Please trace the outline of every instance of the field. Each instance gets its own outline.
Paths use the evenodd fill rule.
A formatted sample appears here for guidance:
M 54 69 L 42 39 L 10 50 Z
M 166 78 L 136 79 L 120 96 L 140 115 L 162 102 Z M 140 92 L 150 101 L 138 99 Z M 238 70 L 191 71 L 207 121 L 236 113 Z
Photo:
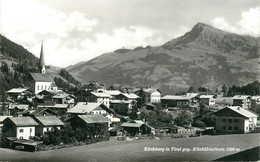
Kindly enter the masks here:
M 258 160 L 259 156 L 260 134 L 225 135 L 213 136 L 208 136 L 185 138 L 162 140 L 152 140 L 130 141 L 109 141 L 88 145 L 49 151 L 35 152 L 33 153 L 0 148 L 0 160 L 51 160 L 58 161 L 56 160 L 77 161 L 127 161 L 140 160 L 142 161 L 147 160 L 151 161 L 196 160 L 214 160 L 221 159 L 219 160 L 247 158 L 246 160 Z M 213 151 L 205 151 L 193 150 L 193 146 L 199 148 L 206 147 L 216 148 L 219 150 Z M 147 151 L 154 147 L 156 147 L 164 150 L 153 150 Z M 168 148 L 169 148 L 168 152 L 164 149 Z

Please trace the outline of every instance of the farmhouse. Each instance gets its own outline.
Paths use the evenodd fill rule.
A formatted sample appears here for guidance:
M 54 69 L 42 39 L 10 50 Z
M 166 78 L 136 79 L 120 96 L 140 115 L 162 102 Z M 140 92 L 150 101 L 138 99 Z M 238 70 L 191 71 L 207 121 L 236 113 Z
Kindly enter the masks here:
M 239 106 L 229 106 L 220 110 L 215 113 L 216 121 L 216 129 L 217 133 L 247 133 L 253 130 L 254 130 L 257 125 L 257 118 L 258 116 L 254 113 L 243 108 Z
M 251 96 L 245 95 L 237 95 L 233 97 L 233 106 L 241 106 L 243 108 L 247 109 L 251 108 Z
M 141 134 L 150 134 L 151 132 L 151 127 L 147 126 L 144 122 L 136 122 L 130 123 L 130 122 L 128 123 L 126 122 L 121 125 L 121 126 L 123 129 L 123 133 L 128 134 L 131 136 L 133 136 L 140 133 Z
M 18 99 L 22 99 L 23 97 L 31 94 L 31 93 L 30 89 L 26 88 L 12 88 L 11 90 L 7 91 L 7 93 L 10 99 L 14 101 L 17 101 Z
M 64 124 L 60 119 L 55 116 L 36 116 L 34 117 L 35 121 L 40 125 L 36 126 L 36 133 L 34 133 L 38 136 L 44 135 L 44 133 L 50 131 L 54 128 L 60 129 Z
M 201 95 L 200 98 L 200 103 L 205 104 L 209 106 L 211 106 L 215 105 L 215 97 L 216 99 L 215 95 Z
M 161 100 L 162 106 L 167 107 L 174 107 L 187 108 L 193 105 L 194 105 L 195 101 L 195 99 L 196 95 L 182 95 L 184 96 L 176 95 L 167 95 L 161 98 Z
M 66 113 L 76 115 L 94 114 L 98 114 L 107 115 L 112 113 L 114 112 L 105 105 L 101 103 L 96 103 L 84 102 L 80 102 L 72 108 Z
M 3 133 L 6 137 L 15 137 L 21 139 L 31 139 L 29 138 L 35 136 L 35 127 L 39 125 L 38 124 L 35 120 L 30 117 L 8 117 L 10 118 L 6 118 L 3 123 L 4 130 Z
M 57 116 L 57 113 L 51 110 L 52 109 L 44 108 L 33 108 L 35 109 L 30 109 L 26 110 L 21 113 L 23 116 L 32 116 L 30 117 L 39 116 L 53 116 L 53 115 Z
M 90 102 L 101 103 L 107 106 L 108 107 L 109 107 L 109 103 L 111 97 L 112 99 L 112 96 L 104 92 L 91 92 L 89 96 L 88 94 L 87 101 Z
M 161 92 L 156 89 L 150 88 L 147 88 L 143 89 L 145 96 L 145 102 L 148 103 L 160 103 L 161 101 Z
M 112 109 L 117 113 L 123 115 L 127 115 L 128 111 L 131 109 L 132 105 L 131 101 L 119 100 L 111 100 L 110 103 L 110 108 Z
M 52 98 L 53 102 L 57 104 L 74 104 L 74 102 L 75 96 L 65 93 L 61 93 L 54 95 Z
M 16 117 L 21 116 L 21 113 L 29 108 L 29 105 L 25 104 L 13 104 L 9 105 L 9 112 L 10 116 Z

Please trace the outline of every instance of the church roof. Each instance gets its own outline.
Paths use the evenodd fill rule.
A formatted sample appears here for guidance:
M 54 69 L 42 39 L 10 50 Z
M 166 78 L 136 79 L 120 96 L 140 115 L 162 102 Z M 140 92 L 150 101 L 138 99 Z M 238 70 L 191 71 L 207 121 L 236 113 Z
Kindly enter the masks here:
M 31 75 L 35 81 L 40 82 L 53 82 L 54 84 L 53 77 L 52 79 L 51 75 L 47 74 L 37 73 L 31 73 Z
M 40 67 L 43 67 L 45 65 L 44 56 L 43 48 L 43 44 L 42 42 L 40 55 L 40 59 L 39 63 Z

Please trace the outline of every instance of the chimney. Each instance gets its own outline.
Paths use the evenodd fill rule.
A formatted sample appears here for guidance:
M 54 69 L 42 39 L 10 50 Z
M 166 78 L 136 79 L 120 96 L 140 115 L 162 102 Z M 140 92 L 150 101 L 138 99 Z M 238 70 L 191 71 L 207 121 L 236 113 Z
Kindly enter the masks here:
M 239 105 L 237 109 L 240 110 L 240 109 Z

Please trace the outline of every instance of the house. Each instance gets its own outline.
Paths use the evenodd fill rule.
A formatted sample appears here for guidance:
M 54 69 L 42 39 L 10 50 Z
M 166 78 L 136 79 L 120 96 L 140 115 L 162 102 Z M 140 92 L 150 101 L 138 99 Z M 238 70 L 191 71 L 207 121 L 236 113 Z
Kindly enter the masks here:
M 33 108 L 35 109 L 30 109 L 26 110 L 21 113 L 23 116 L 32 116 L 30 117 L 39 116 L 57 116 L 58 114 L 50 109 L 48 108 Z
M 105 85 L 102 84 L 96 81 L 91 81 L 84 87 L 86 87 L 85 91 L 93 92 L 99 90 L 105 90 Z
M 138 134 L 150 134 L 151 132 L 151 127 L 147 126 L 144 122 L 130 122 L 132 123 L 128 122 L 128 123 L 126 122 L 121 125 L 121 126 L 123 129 L 123 133 L 125 134 L 129 134 L 130 136 L 134 136 Z
M 53 102 L 59 104 L 73 104 L 75 103 L 74 99 L 75 101 L 75 96 L 65 93 L 59 93 L 61 94 L 57 94 L 52 97 Z
M 254 113 L 239 106 L 229 106 L 220 110 L 215 113 L 216 121 L 216 132 L 219 133 L 247 133 L 253 130 L 254 130 L 257 125 L 257 117 L 259 116 Z
M 12 116 L 0 116 L 0 129 L 3 125 L 3 121 L 7 118 Z M 0 131 L 1 133 L 1 128 Z
M 64 124 L 60 119 L 55 116 L 35 116 L 34 118 L 37 123 L 39 124 L 36 128 L 35 132 L 36 136 L 40 136 L 45 134 L 45 133 L 50 131 L 54 128 L 60 129 L 62 125 L 63 127 L 64 125 Z
M 100 114 L 93 114 L 89 115 L 77 115 L 70 119 L 69 120 L 70 124 L 74 130 L 79 129 L 81 129 L 80 128 L 86 131 L 87 131 L 86 136 L 86 140 L 87 138 L 104 137 L 108 137 L 108 126 L 109 120 L 102 115 Z
M 260 96 L 252 96 L 251 99 L 255 104 L 260 104 Z
M 131 110 L 132 106 L 132 105 L 131 101 L 121 100 L 111 100 L 110 103 L 110 108 L 114 110 L 117 113 L 121 115 L 127 115 L 130 110 Z
M 223 105 L 232 106 L 233 104 L 233 98 L 231 97 L 226 97 L 218 96 L 215 100 L 215 104 L 219 105 Z
M 29 105 L 25 104 L 10 104 L 8 109 L 9 111 L 10 116 L 16 117 L 21 116 L 21 113 L 26 110 L 29 109 Z
M 110 95 L 111 96 L 113 97 L 111 98 L 112 100 L 116 98 L 117 95 L 121 94 L 121 91 L 117 90 L 105 90 L 104 92 Z
M 66 114 L 66 112 L 74 105 L 72 104 L 38 104 L 38 106 L 36 107 L 41 108 L 47 108 L 58 114 L 59 117 Z
M 216 105 L 215 104 L 215 97 L 216 99 L 215 95 L 200 95 L 199 99 L 200 97 L 200 103 L 203 104 L 210 106 Z
M 79 115 L 90 114 L 101 114 L 105 116 L 109 114 L 114 113 L 114 112 L 105 105 L 101 103 L 82 102 L 78 102 L 77 105 L 76 105 L 73 107 L 68 111 L 66 112 L 69 114 Z
M 43 42 L 41 46 L 41 50 L 40 57 L 39 66 L 41 69 L 41 73 L 31 73 L 31 75 L 34 81 L 32 85 L 32 87 L 34 91 L 35 94 L 37 94 L 42 91 L 45 90 L 50 90 L 57 91 L 58 89 L 58 87 L 56 86 L 54 81 L 51 75 L 47 74 L 46 75 L 46 70 L 44 58 L 43 46 Z
M 147 103 L 160 103 L 161 101 L 161 92 L 159 90 L 151 88 L 145 88 L 144 90 L 143 88 L 145 101 Z
M 88 95 L 87 100 L 89 102 L 101 103 L 107 106 L 108 107 L 109 107 L 109 103 L 111 97 L 112 99 L 112 96 L 104 92 L 92 92 Z
M 251 108 L 251 96 L 247 95 L 236 95 L 232 98 L 233 100 L 233 106 L 241 106 L 243 108 L 247 109 Z
M 11 90 L 7 91 L 7 93 L 9 97 L 10 98 L 12 99 L 10 100 L 16 101 L 25 97 L 26 96 L 31 95 L 31 90 L 27 88 L 12 88 Z
M 5 130 L 3 133 L 6 137 L 15 137 L 19 139 L 29 139 L 34 136 L 35 136 L 35 127 L 39 125 L 38 124 L 35 120 L 30 117 L 9 117 L 5 119 L 3 123 L 3 128 L 4 126 Z
M 188 108 L 194 105 L 195 101 L 196 95 L 167 95 L 161 98 L 161 102 L 163 107 L 173 107 Z

